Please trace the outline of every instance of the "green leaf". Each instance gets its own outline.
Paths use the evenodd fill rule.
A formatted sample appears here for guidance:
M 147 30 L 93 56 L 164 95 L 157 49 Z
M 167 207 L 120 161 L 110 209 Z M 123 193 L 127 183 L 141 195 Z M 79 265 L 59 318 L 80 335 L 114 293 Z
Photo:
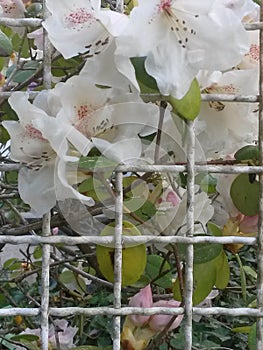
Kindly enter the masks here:
M 12 81 L 17 83 L 21 83 L 28 79 L 29 78 L 35 73 L 39 66 L 40 65 L 39 62 L 33 61 L 29 61 L 24 64 L 23 68 L 19 69 L 18 70 L 14 75 L 12 79 Z M 9 77 L 12 73 L 14 69 L 17 69 L 17 65 L 12 65 L 7 69 L 6 76 Z
M 16 258 L 11 258 L 7 260 L 6 260 L 3 266 L 5 270 L 6 269 L 7 269 L 11 271 L 16 270 L 21 268 L 21 261 L 20 261 Z
M 246 274 L 247 275 L 253 278 L 253 279 L 257 279 L 257 272 L 249 266 L 243 266 L 243 269 Z
M 27 16 L 30 17 L 36 17 L 41 14 L 41 12 L 43 8 L 42 4 L 38 3 L 33 3 L 28 6 L 27 5 L 26 12 Z
M 16 341 L 20 341 L 22 342 L 24 340 L 30 341 L 30 342 L 34 341 L 38 341 L 39 339 L 40 338 L 36 335 L 30 334 L 19 334 L 21 335 L 17 335 L 10 338 L 12 340 Z
M 193 273 L 194 280 L 193 301 L 193 305 L 197 305 L 203 301 L 208 295 L 212 290 L 216 280 L 216 264 L 214 260 L 201 264 L 194 264 Z M 180 301 L 182 300 L 179 285 L 179 279 L 177 278 L 173 286 L 173 295 L 175 300 Z
M 222 250 L 220 255 L 213 259 L 204 263 L 194 264 L 193 273 L 194 279 L 193 300 L 193 304 L 196 305 L 202 302 L 208 295 L 213 289 L 214 285 L 219 289 L 223 289 L 227 286 L 229 279 L 230 274 L 229 271 L 229 265 L 225 254 Z M 180 301 L 182 300 L 180 290 L 178 277 L 173 286 L 173 291 L 174 299 Z
M 222 237 L 222 229 L 218 226 L 215 224 L 211 222 L 209 222 L 207 223 L 208 233 L 209 231 L 212 235 L 220 237 L 221 235 Z
M 243 300 L 246 302 L 247 292 L 247 287 L 245 271 L 244 271 L 242 262 L 238 254 L 235 254 L 235 256 L 239 265 L 240 269 L 240 277 L 242 293 Z
M 59 277 L 60 282 L 64 284 L 68 284 L 73 282 L 75 281 L 75 277 L 74 273 L 70 270 L 66 270 L 62 272 Z
M 229 282 L 230 276 L 230 269 L 227 257 L 224 251 L 222 250 L 221 254 L 215 259 L 216 267 L 216 277 L 215 286 L 219 289 L 225 289 L 227 286 Z
M 256 340 L 256 323 L 254 323 L 251 328 L 249 333 L 248 340 L 248 344 L 249 350 L 255 350 L 257 349 Z
M 249 216 L 253 216 L 257 214 L 259 209 L 259 188 L 260 186 L 258 181 L 253 178 L 253 174 L 241 174 L 236 177 L 231 186 L 230 190 L 230 194 L 233 202 L 236 207 L 239 211 L 245 215 Z
M 30 57 L 30 53 L 29 42 L 33 42 L 30 40 L 29 40 L 26 38 L 21 39 L 21 38 L 18 34 L 13 32 L 12 35 L 12 40 L 13 50 L 16 52 L 20 52 L 21 57 L 25 58 L 29 58 Z
M 33 253 L 33 257 L 36 259 L 38 259 L 42 258 L 42 246 L 37 246 L 34 251 Z
M 222 252 L 222 246 L 221 244 L 201 243 L 199 244 L 195 244 L 194 247 L 194 263 L 196 264 L 200 264 L 205 263 L 214 259 Z M 178 245 L 181 258 L 181 259 L 185 259 L 186 255 L 187 246 L 184 244 L 180 244 Z
M 122 251 L 122 285 L 124 286 L 131 285 L 137 282 L 143 274 L 145 269 L 147 260 L 146 247 L 143 243 L 131 246 L 123 246 Z M 115 251 L 114 247 L 109 247 L 97 245 L 96 248 L 96 254 L 99 267 L 100 270 L 103 275 L 108 281 L 113 282 L 114 280 L 114 267 Z M 141 234 L 137 227 L 128 221 L 123 221 L 122 232 L 123 235 L 132 236 L 136 236 Z M 101 236 L 112 236 L 115 230 L 114 223 L 112 223 L 105 226 L 101 232 Z
M 107 170 L 108 168 L 112 173 L 112 169 L 113 171 L 117 165 L 117 162 L 108 159 L 108 158 L 101 156 L 95 156 L 91 157 L 81 157 L 79 162 L 78 167 L 80 171 L 86 171 L 88 170 L 93 171 L 93 170 L 98 168 Z
M 251 328 L 251 326 L 239 326 L 241 327 L 236 327 L 231 329 L 232 332 L 239 333 L 243 333 L 248 334 L 250 332 Z
M 147 73 L 145 69 L 145 65 L 144 65 L 146 57 L 132 57 L 134 58 L 130 58 L 132 64 L 133 64 L 135 71 L 136 78 L 140 88 L 142 94 L 156 93 L 160 93 L 155 79 Z
M 173 113 L 174 113 L 180 117 L 189 120 L 194 120 L 198 115 L 200 111 L 201 101 L 201 94 L 199 85 L 197 80 L 195 79 L 194 79 L 188 91 L 185 96 L 181 99 L 180 100 L 175 98 L 171 96 L 168 97 L 167 100 L 171 105 L 173 109 Z
M 255 161 L 259 160 L 259 150 L 258 146 L 252 145 L 247 145 L 238 150 L 234 155 L 234 156 L 236 160 L 241 162 L 248 161 L 250 160 Z
M 0 30 L 0 56 L 3 57 L 7 57 L 11 55 L 13 50 L 12 42 L 11 41 L 7 35 L 5 34 Z
M 10 136 L 6 129 L 1 125 L 0 128 L 0 143 L 5 144 L 10 138 Z
M 78 66 L 83 63 L 83 60 L 77 57 L 69 59 L 65 59 L 62 57 L 57 58 L 52 64 L 52 75 L 56 76 L 57 77 L 62 77 L 69 74 L 74 73 L 77 69 Z
M 171 268 L 170 264 L 166 261 L 161 256 L 157 255 L 148 255 L 147 259 L 147 263 L 145 271 L 145 275 L 152 281 L 154 280 L 154 283 L 163 288 L 171 288 L 172 286 L 172 279 Z M 164 276 L 161 275 L 165 272 L 166 272 Z M 162 277 L 157 278 L 159 277 L 157 276 L 162 276 Z
M 215 178 L 210 174 L 206 174 L 200 173 L 195 178 L 195 183 L 199 185 L 202 191 L 210 194 L 216 192 L 217 179 Z

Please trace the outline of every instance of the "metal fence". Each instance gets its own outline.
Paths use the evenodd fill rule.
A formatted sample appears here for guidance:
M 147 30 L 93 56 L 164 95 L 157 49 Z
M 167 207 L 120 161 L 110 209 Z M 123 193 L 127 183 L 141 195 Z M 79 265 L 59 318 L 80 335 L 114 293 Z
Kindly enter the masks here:
M 114 319 L 114 329 L 113 350 L 120 350 L 121 317 L 126 315 L 137 314 L 145 315 L 162 314 L 176 315 L 185 314 L 185 349 L 190 350 L 192 346 L 192 315 L 206 316 L 211 315 L 223 315 L 231 317 L 242 316 L 249 316 L 257 319 L 257 350 L 263 350 L 263 175 L 263 160 L 259 166 L 211 165 L 195 165 L 195 136 L 192 122 L 188 122 L 188 137 L 187 165 L 122 165 L 115 169 L 117 173 L 116 178 L 117 193 L 116 198 L 116 220 L 115 237 L 84 236 L 80 237 L 58 236 L 51 236 L 50 221 L 50 214 L 43 216 L 42 236 L 23 235 L 19 236 L 7 235 L 0 235 L 0 243 L 42 245 L 43 249 L 42 268 L 42 289 L 41 306 L 32 308 L 16 308 L 0 309 L 0 317 L 14 316 L 18 315 L 25 316 L 41 316 L 41 341 L 43 350 L 48 350 L 49 316 L 65 317 L 65 316 L 81 314 L 88 316 L 101 315 L 112 315 Z M 144 243 L 150 241 L 154 243 L 187 243 L 187 249 L 185 269 L 186 276 L 185 285 L 185 307 L 169 308 L 159 307 L 145 308 L 122 306 L 121 297 L 121 282 L 122 248 L 123 244 L 131 242 L 135 243 L 133 238 L 127 236 L 122 237 L 123 173 L 128 171 L 137 172 L 171 172 L 176 173 L 184 171 L 188 173 L 187 182 L 187 232 L 185 236 L 156 237 L 148 236 L 137 237 L 136 243 Z M 229 237 L 214 237 L 208 236 L 194 237 L 194 178 L 196 172 L 223 173 L 233 174 L 244 173 L 253 173 L 259 174 L 261 189 L 259 231 L 257 238 L 228 236 Z M 84 244 L 108 244 L 113 242 L 115 249 L 115 267 L 114 302 L 112 307 L 97 307 L 91 308 L 69 307 L 62 308 L 49 306 L 49 286 L 50 250 L 52 245 L 62 243 L 69 245 Z M 236 243 L 257 246 L 258 266 L 257 295 L 257 307 L 255 308 L 193 307 L 192 303 L 193 287 L 193 263 L 194 245 L 198 243 L 209 243 L 225 244 Z M 215 101 L 259 103 L 259 130 L 263 131 L 263 108 L 262 104 L 263 88 L 263 6 L 261 6 L 261 22 L 246 25 L 246 30 L 260 30 L 260 69 L 259 96 L 249 95 L 250 96 L 213 94 L 201 96 L 204 101 Z M 44 53 L 44 68 L 43 75 L 45 88 L 51 88 L 51 46 L 45 33 Z M 0 18 L 0 24 L 11 26 L 28 26 L 36 27 L 40 25 L 41 20 L 33 18 L 18 19 Z M 12 171 L 20 166 L 0 164 L 0 171 Z M 263 134 L 259 131 L 259 145 L 261 156 L 263 158 Z M 11 92 L 1 92 L 0 98 L 8 98 Z M 46 9 L 43 17 L 49 16 Z M 123 7 L 120 0 L 119 8 Z M 36 94 L 31 92 L 32 97 Z M 45 8 L 45 1 L 42 2 Z

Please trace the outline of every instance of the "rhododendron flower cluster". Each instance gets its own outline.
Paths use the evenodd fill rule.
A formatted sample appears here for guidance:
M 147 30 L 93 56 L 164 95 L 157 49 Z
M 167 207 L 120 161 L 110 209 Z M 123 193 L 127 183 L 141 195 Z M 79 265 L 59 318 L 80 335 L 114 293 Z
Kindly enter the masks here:
M 14 27 L 10 38 L 0 31 L 7 48 L 6 60 L 0 73 L 11 94 L 8 101 L 13 112 L 0 123 L 10 135 L 10 159 L 20 164 L 18 175 L 18 189 L 23 209 L 29 217 L 40 217 L 49 212 L 64 215 L 75 234 L 100 234 L 104 225 L 111 225 L 116 215 L 118 187 L 118 165 L 130 165 L 123 173 L 123 219 L 137 227 L 140 234 L 166 236 L 163 241 L 153 245 L 153 250 L 143 246 L 144 255 L 156 250 L 158 258 L 162 259 L 161 267 L 168 264 L 168 286 L 162 286 L 159 301 L 153 302 L 152 289 L 155 285 L 155 276 L 150 276 L 148 263 L 137 287 L 151 282 L 130 299 L 129 306 L 145 308 L 164 307 L 176 310 L 185 305 L 179 301 L 183 296 L 184 263 L 188 254 L 169 244 L 169 236 L 186 236 L 190 230 L 191 235 L 253 236 L 257 235 L 258 210 L 244 211 L 238 205 L 232 185 L 238 175 L 220 175 L 207 173 L 206 168 L 196 171 L 192 188 L 194 203 L 189 203 L 189 166 L 187 157 L 192 153 L 197 164 L 203 166 L 208 162 L 224 164 L 258 165 L 260 160 L 257 154 L 258 126 L 258 105 L 246 102 L 237 103 L 236 95 L 258 95 L 259 61 L 259 33 L 245 30 L 246 25 L 259 20 L 259 6 L 252 0 L 141 0 L 126 3 L 122 14 L 109 1 L 93 0 L 45 0 L 46 13 L 40 27 L 28 27 L 26 31 Z M 194 244 L 194 305 L 209 305 L 220 289 L 225 289 L 230 277 L 229 266 L 224 247 L 236 255 L 242 245 L 221 246 L 208 243 L 204 248 Z M 183 313 L 174 316 L 162 314 L 146 315 L 128 315 L 124 321 L 121 338 L 123 349 L 144 350 L 154 336 L 179 328 L 183 319 Z M 16 0 L 0 0 L 0 17 L 20 18 L 29 16 L 32 10 L 28 1 Z M 77 331 L 76 327 L 68 327 L 65 319 L 54 323 L 61 329 L 56 338 L 55 328 L 50 326 L 50 344 L 56 349 L 55 338 L 59 339 L 61 350 L 74 347 L 73 338 Z M 40 77 L 42 58 L 46 52 L 45 39 L 51 43 L 51 89 L 44 89 L 45 81 Z M 138 170 L 137 166 L 174 165 L 182 166 L 180 171 L 159 172 L 157 167 L 150 172 Z M 246 181 L 255 194 L 251 201 L 257 198 L 258 176 L 251 173 Z M 18 49 L 11 46 L 22 36 L 30 48 L 30 54 L 22 56 L 25 50 L 24 44 Z M 173 290 L 175 299 L 163 300 L 161 294 L 179 285 L 180 296 Z M 236 153 L 247 145 L 250 151 L 241 156 Z M 243 194 L 241 189 L 241 199 L 249 206 L 248 193 Z M 199 252 L 208 247 L 213 252 L 207 257 Z M 189 228 L 189 207 L 192 212 L 193 227 Z M 205 264 L 209 265 L 207 276 L 200 271 Z M 175 253 L 172 262 L 177 265 L 170 267 L 171 252 Z M 114 250 L 109 260 L 114 265 Z M 31 334 L 39 334 L 39 330 L 30 330 Z M 34 17 L 41 17 L 42 8 Z

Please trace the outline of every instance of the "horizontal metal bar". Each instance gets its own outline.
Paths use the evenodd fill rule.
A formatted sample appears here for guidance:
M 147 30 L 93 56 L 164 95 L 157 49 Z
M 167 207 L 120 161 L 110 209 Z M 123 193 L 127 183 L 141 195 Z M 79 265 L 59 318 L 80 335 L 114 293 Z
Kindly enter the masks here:
M 263 166 L 257 166 L 235 165 L 215 165 L 203 164 L 194 166 L 195 172 L 225 173 L 228 174 L 251 173 L 257 173 L 255 174 L 263 173 Z M 114 170 L 122 172 L 175 172 L 173 173 L 182 172 L 187 172 L 187 165 L 147 165 L 149 164 L 141 165 L 133 165 L 126 164 L 124 165 L 118 165 Z M 16 164 L 0 164 L 0 171 L 13 171 L 21 169 L 23 165 L 18 163 Z M 106 170 L 101 169 L 102 172 Z M 97 168 L 96 171 L 100 171 Z
M 212 101 L 233 102 L 241 102 L 252 103 L 259 102 L 261 98 L 257 95 L 240 95 L 220 94 L 201 94 L 201 97 L 202 101 Z M 156 100 L 162 100 L 164 97 L 158 94 L 142 94 L 141 96 L 144 98 L 155 101 Z M 0 98 L 8 98 L 16 91 L 7 91 L 5 92 L 0 92 Z M 29 97 L 32 98 L 36 97 L 40 92 L 41 91 L 29 91 Z
M 41 26 L 42 20 L 43 19 L 33 18 L 13 18 L 1 17 L 0 20 L 0 25 L 2 25 L 14 27 L 24 27 L 26 26 L 37 27 Z
M 100 315 L 125 316 L 134 314 L 143 315 L 165 314 L 168 315 L 179 315 L 184 313 L 184 308 L 182 307 L 175 308 L 159 307 L 146 308 L 136 307 L 122 307 L 121 309 L 117 308 L 109 307 L 97 307 L 91 308 L 71 307 L 59 308 L 51 307 L 48 314 L 52 316 L 63 317 L 80 314 L 93 316 Z M 259 317 L 263 317 L 263 312 L 258 309 L 250 308 L 233 308 L 213 307 L 209 308 L 193 307 L 193 314 L 198 315 L 204 316 L 215 315 L 225 315 L 235 317 L 240 316 Z M 0 317 L 6 317 L 19 315 L 24 316 L 37 316 L 40 312 L 39 308 L 7 308 L 5 309 L 0 309 Z
M 257 241 L 256 237 L 249 237 L 227 236 L 220 237 L 212 236 L 195 236 L 191 237 L 177 236 L 158 236 L 143 235 L 139 236 L 123 236 L 122 241 L 123 245 L 130 246 L 135 244 L 154 243 L 162 243 L 166 244 L 171 243 L 196 244 L 204 243 L 231 244 L 231 243 L 235 244 L 256 245 Z M 114 236 L 81 236 L 77 237 L 61 236 L 50 236 L 46 237 L 42 236 L 32 236 L 28 235 L 22 236 L 8 236 L 2 235 L 0 238 L 0 244 L 30 244 L 34 245 L 43 244 L 64 244 L 68 245 L 87 244 L 98 244 L 107 246 L 114 244 Z
M 5 172 L 12 171 L 16 171 L 20 169 L 21 169 L 22 165 L 18 163 L 19 164 L 0 164 L 0 171 Z
M 244 25 L 245 29 L 249 31 L 263 29 L 263 23 L 261 22 L 255 22 L 251 23 L 245 23 Z
M 213 101 L 232 102 L 246 102 L 250 103 L 255 102 L 259 102 L 260 100 L 260 96 L 256 95 L 241 95 L 221 94 L 202 94 L 201 97 L 202 101 Z
M 194 165 L 195 172 L 200 172 L 223 173 L 236 174 L 241 173 L 263 173 L 263 166 L 252 166 L 234 165 L 236 166 L 230 165 L 209 165 L 203 164 L 205 165 Z M 183 172 L 187 171 L 187 165 L 132 165 L 126 164 L 117 166 L 115 170 L 125 172 L 175 172 L 173 173 L 179 172 Z
M 34 316 L 38 316 L 40 313 L 40 309 L 38 308 L 2 308 L 4 309 L 0 309 L 0 317 L 19 316 L 29 316 L 33 317 Z
M 215 165 L 203 164 L 194 166 L 195 172 L 200 172 L 221 173 L 230 174 L 249 173 L 253 173 L 258 174 L 263 173 L 263 166 L 257 166 L 235 165 Z M 124 164 L 126 165 L 118 165 L 114 170 L 122 172 L 175 172 L 173 173 L 182 172 L 187 172 L 187 165 L 150 165 L 146 164 L 134 165 Z M 16 164 L 0 164 L 0 171 L 15 171 L 20 169 L 24 166 L 18 163 Z M 106 170 L 101 169 L 102 172 Z M 96 171 L 100 171 L 97 168 Z
M 6 98 L 6 99 L 10 97 L 14 92 L 17 92 L 15 91 L 7 91 L 5 92 L 0 92 L 0 98 Z M 40 92 L 41 91 L 28 91 L 29 97 L 31 99 L 36 97 Z

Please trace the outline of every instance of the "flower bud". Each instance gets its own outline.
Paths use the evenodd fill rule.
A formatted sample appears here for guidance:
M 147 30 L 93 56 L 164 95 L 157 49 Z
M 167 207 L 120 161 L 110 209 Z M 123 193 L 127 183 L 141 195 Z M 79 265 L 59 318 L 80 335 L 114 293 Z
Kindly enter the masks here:
M 160 332 L 163 331 L 173 317 L 174 316 L 170 315 L 161 314 L 159 315 L 154 315 L 150 317 L 149 324 L 150 328 L 156 332 Z M 173 300 L 164 301 L 166 300 L 161 300 L 159 301 L 154 303 L 153 306 L 156 307 L 161 307 L 176 308 L 180 306 L 180 302 Z M 170 331 L 178 327 L 182 321 L 183 317 L 183 315 L 178 315 L 175 319 L 171 325 L 168 330 Z
M 129 306 L 146 308 L 151 307 L 153 303 L 152 294 L 151 288 L 149 283 L 145 288 L 141 289 L 139 293 L 135 294 L 130 300 L 129 302 Z M 139 327 L 146 323 L 150 318 L 150 316 L 134 315 L 129 315 L 130 318 L 137 327 Z

